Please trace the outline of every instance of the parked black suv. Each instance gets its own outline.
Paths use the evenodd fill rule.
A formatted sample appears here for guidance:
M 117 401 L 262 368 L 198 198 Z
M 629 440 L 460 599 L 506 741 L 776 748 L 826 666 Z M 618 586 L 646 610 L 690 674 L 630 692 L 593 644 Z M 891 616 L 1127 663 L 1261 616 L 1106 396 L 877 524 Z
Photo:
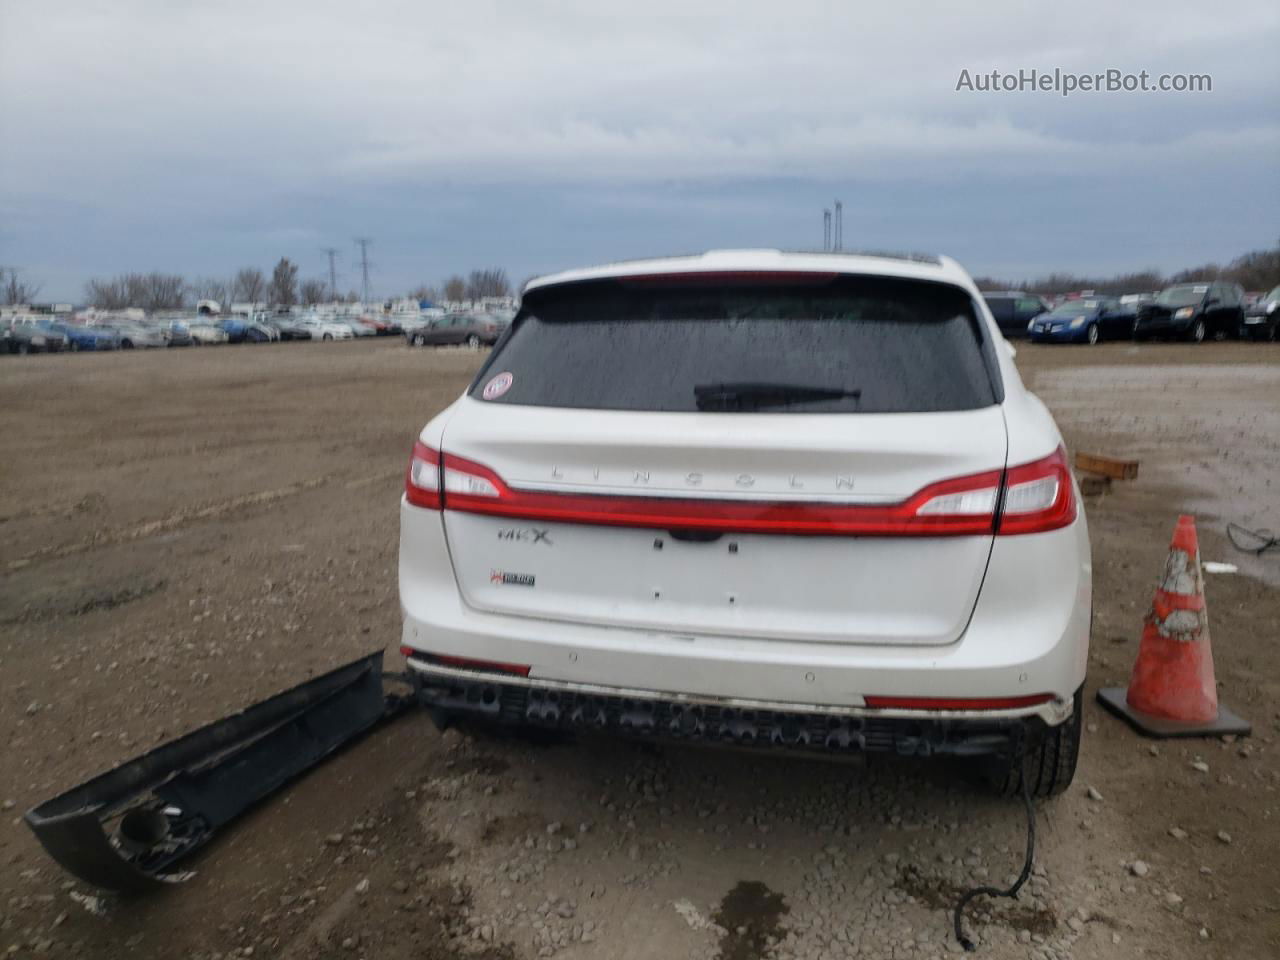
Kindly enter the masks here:
M 1194 342 L 1200 342 L 1208 338 L 1239 337 L 1243 324 L 1243 289 L 1237 284 L 1213 281 L 1173 285 L 1163 290 L 1152 303 L 1144 305 L 1139 309 L 1134 324 L 1134 340 L 1144 340 L 1152 336 L 1175 336 Z
M 1029 321 L 1050 309 L 1048 303 L 1037 295 L 1016 291 L 982 292 L 995 321 L 1006 338 L 1027 336 Z

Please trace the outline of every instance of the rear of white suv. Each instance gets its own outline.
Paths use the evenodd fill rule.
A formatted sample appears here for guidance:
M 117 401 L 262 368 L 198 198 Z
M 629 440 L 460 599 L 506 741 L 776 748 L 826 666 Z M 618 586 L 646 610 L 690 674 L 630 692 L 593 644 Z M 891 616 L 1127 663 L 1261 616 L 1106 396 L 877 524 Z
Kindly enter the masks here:
M 1019 790 L 1024 768 L 1038 795 L 1063 790 L 1074 772 L 1090 621 L 1090 558 L 1085 522 L 1056 427 L 1042 404 L 1024 389 L 994 322 L 968 276 L 951 261 L 727 250 L 695 257 L 621 264 L 544 278 L 528 285 L 520 312 L 467 393 L 427 425 L 414 449 L 402 504 L 400 574 L 404 650 L 425 699 L 442 718 L 464 712 L 498 721 L 797 748 L 984 755 L 1001 789 Z

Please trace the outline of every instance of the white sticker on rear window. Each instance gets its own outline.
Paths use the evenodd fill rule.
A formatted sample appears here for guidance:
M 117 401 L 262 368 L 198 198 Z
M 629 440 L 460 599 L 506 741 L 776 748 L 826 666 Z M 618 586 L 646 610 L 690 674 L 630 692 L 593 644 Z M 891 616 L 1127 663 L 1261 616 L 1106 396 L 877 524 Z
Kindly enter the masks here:
M 485 400 L 491 400 L 499 398 L 509 390 L 513 382 L 513 373 L 504 371 L 496 375 L 487 382 L 482 391 L 482 395 Z

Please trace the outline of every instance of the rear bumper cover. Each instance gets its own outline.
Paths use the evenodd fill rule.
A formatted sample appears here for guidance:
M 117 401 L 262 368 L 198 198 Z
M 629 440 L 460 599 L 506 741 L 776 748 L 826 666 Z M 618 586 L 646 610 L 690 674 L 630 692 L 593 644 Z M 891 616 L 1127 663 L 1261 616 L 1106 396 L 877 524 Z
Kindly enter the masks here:
M 674 703 L 695 700 L 711 705 L 842 716 L 895 716 L 912 721 L 930 717 L 978 720 L 1035 718 L 1052 727 L 1072 716 L 1072 698 L 1084 679 L 1087 664 L 1091 605 L 1091 558 L 1084 513 L 1067 527 L 1047 533 L 995 538 L 977 605 L 962 636 L 954 643 L 926 646 L 865 645 L 671 633 L 521 617 L 476 610 L 463 602 L 454 576 L 441 514 L 402 502 L 399 583 L 403 618 L 402 647 L 428 655 L 410 666 L 425 675 L 430 654 L 528 666 L 527 683 L 636 699 L 645 693 Z M 871 710 L 865 697 L 1009 698 L 1051 693 L 1049 701 L 1006 711 L 945 712 Z M 429 664 L 429 671 L 444 677 L 438 664 Z M 524 685 L 502 677 L 504 685 Z
M 872 752 L 912 756 L 980 756 L 1007 753 L 1011 743 L 1032 727 L 1041 729 L 1046 725 L 1039 716 L 1025 717 L 1014 711 L 900 711 L 760 702 L 685 695 L 526 678 L 437 664 L 412 656 L 407 660 L 421 701 L 431 709 L 492 723 L 730 745 L 842 754 Z M 1066 717 L 1071 713 L 1071 702 L 1066 703 Z

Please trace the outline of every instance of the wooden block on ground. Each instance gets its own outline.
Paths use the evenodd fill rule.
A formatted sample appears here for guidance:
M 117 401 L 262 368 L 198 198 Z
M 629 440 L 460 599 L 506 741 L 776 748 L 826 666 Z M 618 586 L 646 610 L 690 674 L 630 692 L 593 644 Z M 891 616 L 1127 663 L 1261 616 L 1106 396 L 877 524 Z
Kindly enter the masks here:
M 1138 476 L 1139 462 L 1131 460 L 1123 460 L 1092 454 L 1077 452 L 1075 456 L 1075 465 L 1076 469 L 1114 479 L 1131 480 Z

